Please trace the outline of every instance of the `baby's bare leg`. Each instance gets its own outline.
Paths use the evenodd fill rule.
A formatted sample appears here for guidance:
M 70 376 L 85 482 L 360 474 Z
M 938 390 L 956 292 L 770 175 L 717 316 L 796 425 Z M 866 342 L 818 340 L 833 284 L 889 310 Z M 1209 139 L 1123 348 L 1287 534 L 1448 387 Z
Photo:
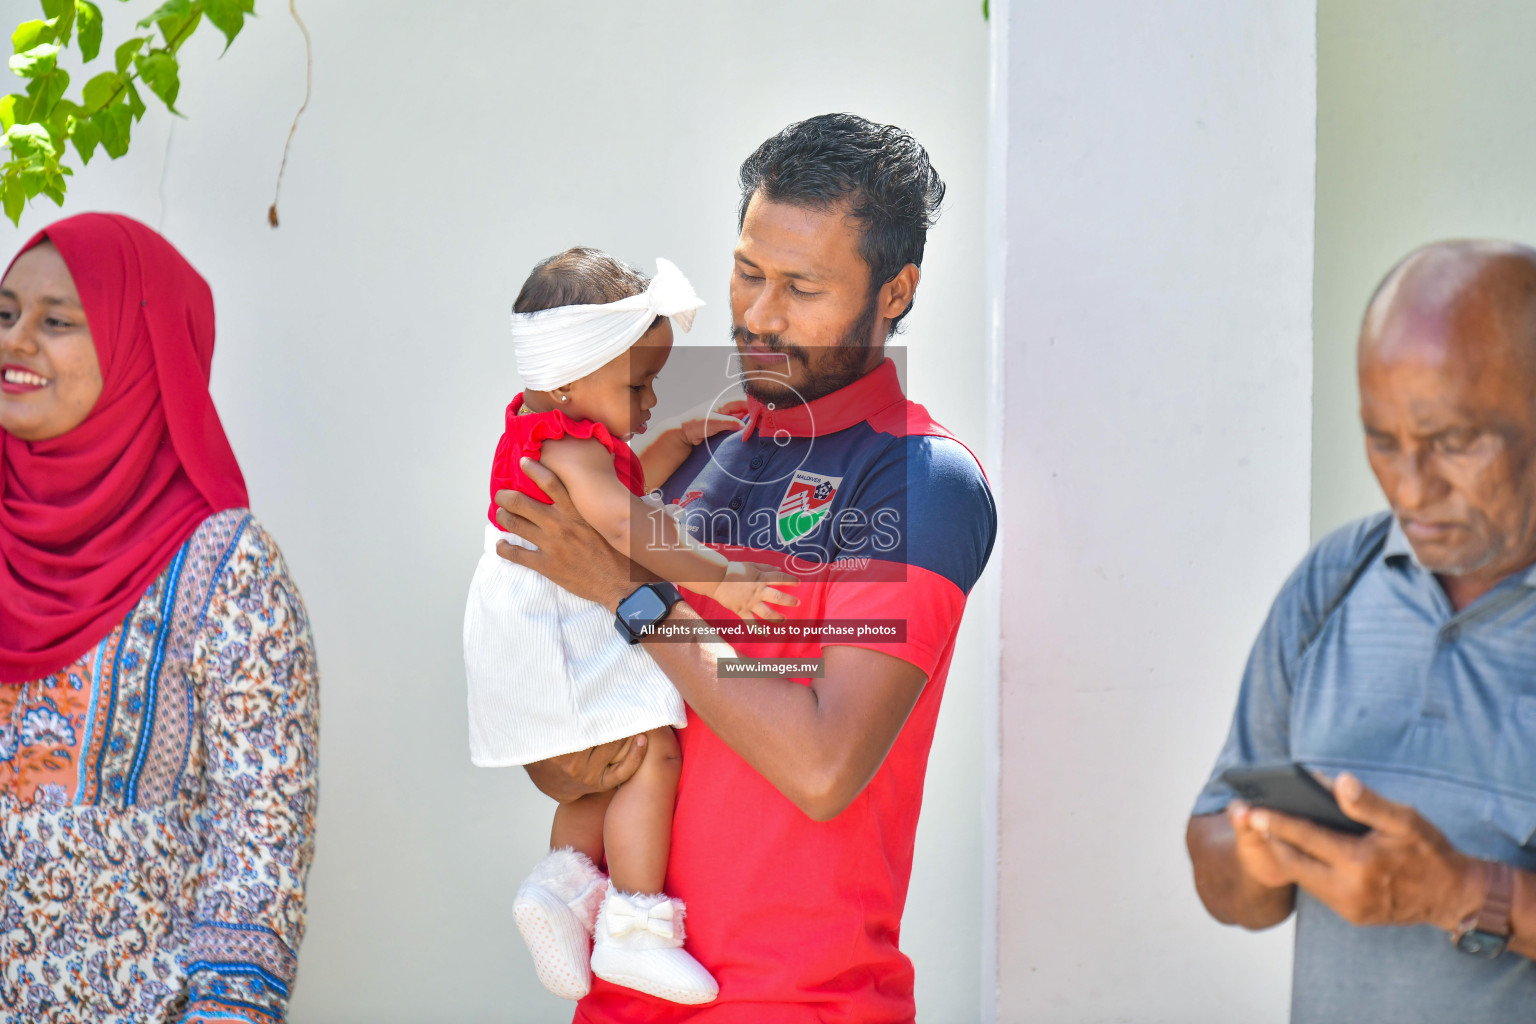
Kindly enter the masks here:
M 648 731 L 644 761 L 634 775 L 618 788 L 607 810 L 603 832 L 611 883 L 620 891 L 635 893 L 659 893 L 663 889 L 670 850 L 671 825 L 681 763 L 678 740 L 670 727 Z
M 555 812 L 551 835 L 551 849 L 571 847 L 584 854 L 596 865 L 601 865 L 604 853 L 604 820 L 609 804 L 615 796 L 615 789 L 587 795 L 570 802 L 559 804 Z

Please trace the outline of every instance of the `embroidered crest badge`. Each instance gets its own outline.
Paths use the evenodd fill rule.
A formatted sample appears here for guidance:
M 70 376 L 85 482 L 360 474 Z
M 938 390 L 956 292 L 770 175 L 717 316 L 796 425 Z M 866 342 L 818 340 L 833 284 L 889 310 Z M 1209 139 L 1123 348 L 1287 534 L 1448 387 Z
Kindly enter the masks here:
M 826 476 L 797 469 L 777 509 L 776 526 L 781 543 L 791 543 L 813 532 L 830 510 L 830 505 L 843 478 Z

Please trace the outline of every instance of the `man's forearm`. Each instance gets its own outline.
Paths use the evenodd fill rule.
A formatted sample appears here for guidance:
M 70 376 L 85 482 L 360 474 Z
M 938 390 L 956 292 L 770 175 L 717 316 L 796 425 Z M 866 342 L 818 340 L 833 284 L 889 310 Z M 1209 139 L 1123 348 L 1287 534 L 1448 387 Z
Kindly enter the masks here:
M 651 491 L 661 487 L 670 476 L 684 463 L 694 450 L 694 445 L 689 442 L 681 428 L 675 427 L 664 431 L 638 455 L 643 471 L 647 490 Z
M 1193 816 L 1189 821 L 1186 838 L 1197 891 L 1208 912 L 1220 922 L 1253 930 L 1269 928 L 1284 921 L 1294 909 L 1295 886 L 1268 887 L 1249 877 L 1243 870 L 1237 854 L 1235 834 L 1225 814 Z
M 924 670 L 895 656 L 853 647 L 829 648 L 826 675 L 810 687 L 776 677 L 718 677 L 718 658 L 734 653 L 726 643 L 665 642 L 653 637 L 645 646 L 694 711 L 729 746 L 812 819 L 825 820 L 836 815 L 853 800 L 879 768 L 927 681 Z M 580 520 L 555 475 L 526 459 L 522 467 L 551 496 L 555 506 L 546 506 L 518 492 L 498 492 L 498 524 L 533 541 L 534 550 L 500 543 L 497 552 L 510 561 L 530 567 L 571 591 L 614 610 L 649 573 L 606 544 L 591 526 Z M 559 800 L 565 795 L 564 783 L 543 773 L 574 775 L 570 765 L 531 765 L 529 774 L 540 789 Z M 591 792 L 606 789 L 628 777 L 624 772 L 604 773 L 600 784 L 590 766 L 579 781 Z M 667 624 L 690 622 L 713 634 L 689 606 L 678 604 Z
M 836 737 L 826 722 L 815 690 L 784 679 L 734 676 L 728 687 L 719 676 L 719 660 L 735 653 L 723 639 L 713 643 L 645 639 L 645 648 L 685 701 L 714 733 L 802 811 L 819 821 L 837 814 L 865 783 L 865 778 L 855 778 L 838 754 L 849 750 L 848 737 Z M 563 803 L 605 787 L 593 784 L 593 767 L 576 763 L 576 755 L 562 755 L 526 765 L 528 777 L 542 793 Z M 637 587 L 633 580 L 611 579 L 603 584 L 599 602 L 613 610 Z M 667 623 L 704 623 L 685 603 L 678 603 Z
M 839 813 L 862 788 L 887 751 L 869 752 L 859 750 L 859 737 L 850 738 L 826 712 L 815 688 L 775 677 L 718 677 L 718 659 L 735 653 L 726 643 L 674 642 L 654 639 L 645 641 L 646 649 L 676 686 L 684 699 L 717 736 L 806 814 L 816 820 L 827 820 Z M 705 621 L 686 605 L 680 603 L 666 622 L 702 625 Z

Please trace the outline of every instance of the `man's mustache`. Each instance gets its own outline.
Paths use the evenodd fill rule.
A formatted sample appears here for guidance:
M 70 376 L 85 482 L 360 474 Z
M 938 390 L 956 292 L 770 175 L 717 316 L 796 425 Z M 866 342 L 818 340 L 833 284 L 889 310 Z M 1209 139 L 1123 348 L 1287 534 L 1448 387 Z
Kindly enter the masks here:
M 756 334 L 741 326 L 736 326 L 731 329 L 734 340 L 740 345 L 748 345 L 760 343 L 770 351 L 799 361 L 803 364 L 807 363 L 805 352 L 802 347 L 786 341 L 779 334 Z

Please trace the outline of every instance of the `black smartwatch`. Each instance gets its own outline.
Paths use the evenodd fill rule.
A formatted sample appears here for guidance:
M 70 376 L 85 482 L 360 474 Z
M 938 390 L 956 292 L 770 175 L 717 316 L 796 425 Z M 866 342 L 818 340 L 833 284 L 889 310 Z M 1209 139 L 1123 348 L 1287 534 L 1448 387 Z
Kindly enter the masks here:
M 677 587 L 668 582 L 644 583 L 617 605 L 615 627 L 631 644 L 636 644 L 669 615 L 674 605 L 682 599 Z

